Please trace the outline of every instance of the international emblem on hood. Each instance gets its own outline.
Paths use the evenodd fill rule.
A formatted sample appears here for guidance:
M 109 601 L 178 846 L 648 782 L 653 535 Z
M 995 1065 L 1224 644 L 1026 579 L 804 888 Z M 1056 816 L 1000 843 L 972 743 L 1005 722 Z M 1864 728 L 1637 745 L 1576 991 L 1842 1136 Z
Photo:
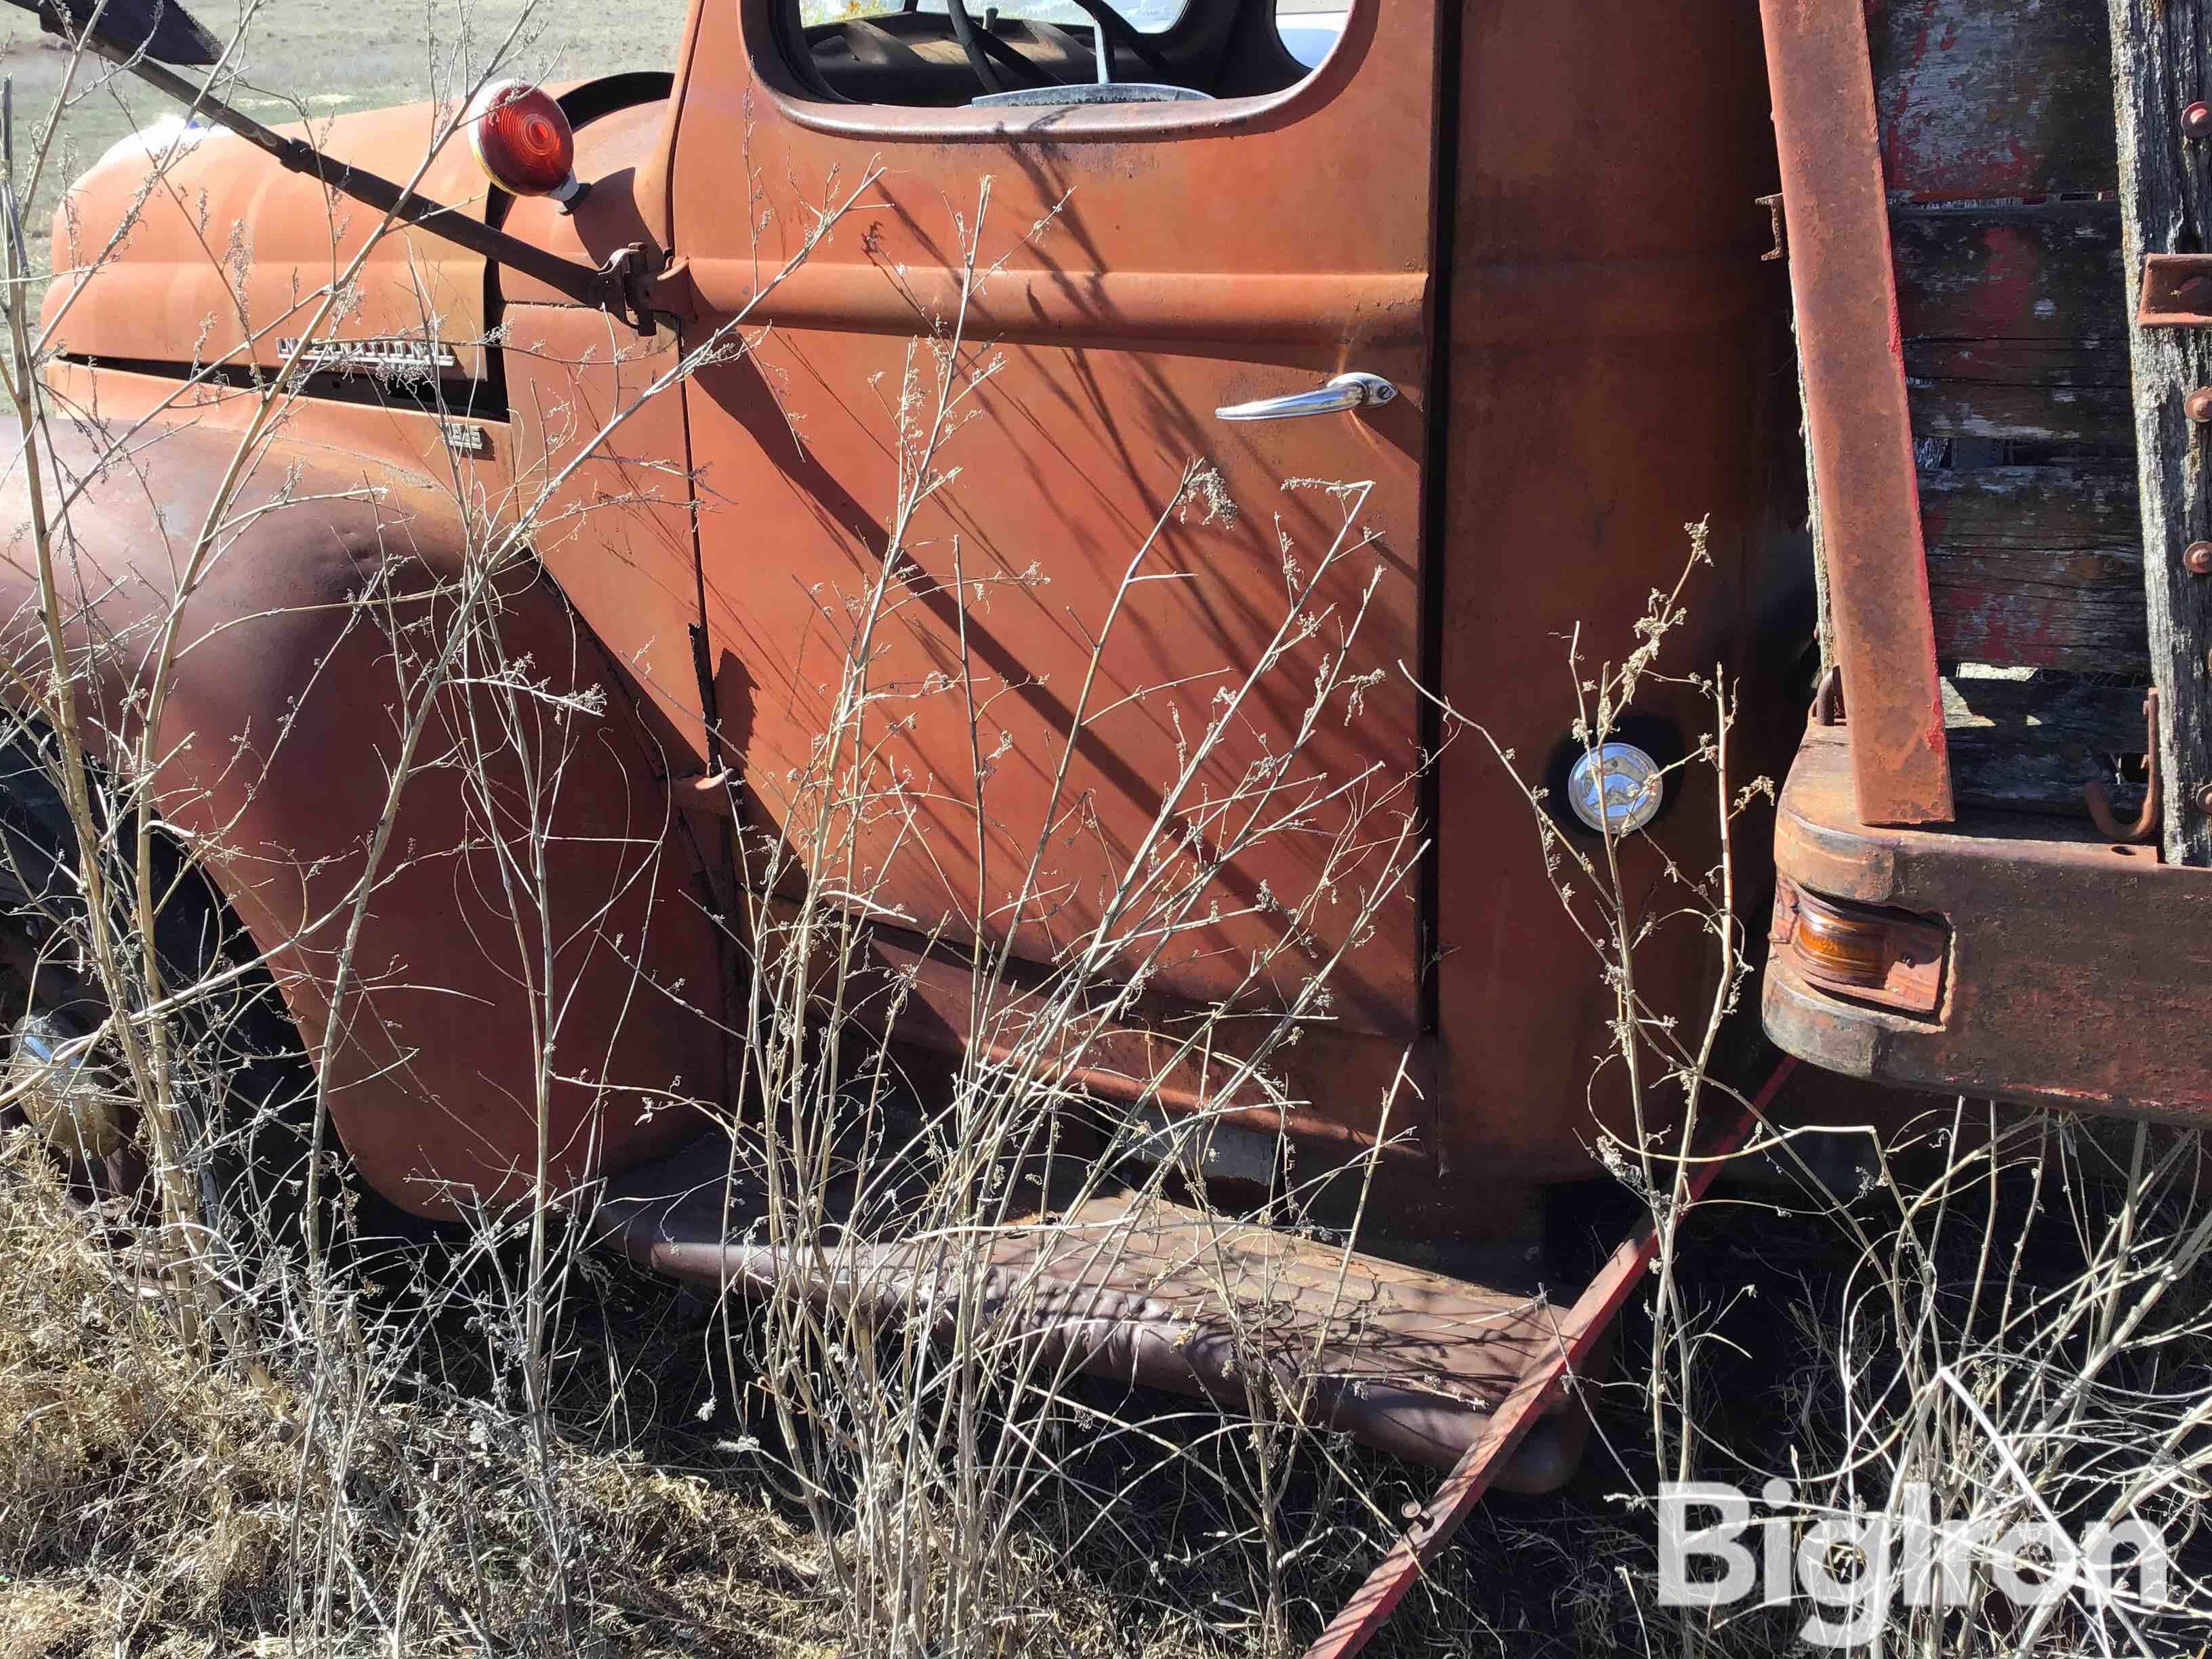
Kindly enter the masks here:
M 441 341 L 404 337 L 372 337 L 357 339 L 303 341 L 297 336 L 279 340 L 279 354 L 290 359 L 296 351 L 300 368 L 307 373 L 367 374 L 386 377 L 403 377 L 435 373 L 456 368 L 459 361 L 451 348 Z

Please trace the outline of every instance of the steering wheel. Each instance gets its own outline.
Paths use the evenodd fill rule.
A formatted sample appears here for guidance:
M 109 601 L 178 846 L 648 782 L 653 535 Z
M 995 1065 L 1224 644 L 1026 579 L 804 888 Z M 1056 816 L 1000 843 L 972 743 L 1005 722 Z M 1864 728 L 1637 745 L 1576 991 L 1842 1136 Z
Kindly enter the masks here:
M 1011 90 L 1000 72 L 1000 64 L 1015 77 L 1014 86 L 1041 87 L 1056 82 L 988 28 L 979 29 L 969 14 L 963 0 L 947 0 L 947 9 L 952 32 L 971 68 L 988 94 Z
M 978 27 L 969 13 L 963 0 L 945 0 L 952 33 L 987 94 L 1012 90 L 1000 70 L 1012 76 L 1014 87 L 1043 87 L 1060 84 L 988 28 Z M 1116 46 L 1130 52 L 1164 81 L 1172 74 L 1171 67 L 1143 33 L 1105 0 L 1069 0 L 1097 24 L 1110 52 Z
M 1137 29 L 1127 18 L 1105 0 L 1070 0 L 1098 25 L 1109 39 L 1109 46 L 1118 46 L 1131 52 L 1154 74 L 1165 81 L 1172 75 L 1172 68 L 1144 33 Z

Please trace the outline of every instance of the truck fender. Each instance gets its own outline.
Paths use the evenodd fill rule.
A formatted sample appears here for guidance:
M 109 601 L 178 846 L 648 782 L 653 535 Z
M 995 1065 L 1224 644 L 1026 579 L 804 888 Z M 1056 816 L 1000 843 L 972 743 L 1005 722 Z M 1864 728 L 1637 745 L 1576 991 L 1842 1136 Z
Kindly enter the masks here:
M 432 1218 L 527 1196 L 541 1158 L 553 1194 L 663 1155 L 702 1125 L 678 1103 L 721 1096 L 723 951 L 701 846 L 670 804 L 667 764 L 633 708 L 629 685 L 526 554 L 493 573 L 453 490 L 391 462 L 283 438 L 255 452 L 196 578 L 173 607 L 198 535 L 240 439 L 179 417 L 125 432 L 90 422 L 52 427 L 41 468 L 62 617 L 88 750 L 127 780 L 143 734 L 165 632 L 175 639 L 146 798 L 191 847 L 264 954 L 323 1079 L 337 1136 L 368 1183 L 403 1208 Z M 18 708 L 51 677 L 21 446 L 0 484 L 0 635 Z M 366 906 L 356 906 L 413 713 L 419 734 Z M 443 689 L 423 694 L 434 663 L 456 641 Z M 456 630 L 471 581 L 483 601 Z

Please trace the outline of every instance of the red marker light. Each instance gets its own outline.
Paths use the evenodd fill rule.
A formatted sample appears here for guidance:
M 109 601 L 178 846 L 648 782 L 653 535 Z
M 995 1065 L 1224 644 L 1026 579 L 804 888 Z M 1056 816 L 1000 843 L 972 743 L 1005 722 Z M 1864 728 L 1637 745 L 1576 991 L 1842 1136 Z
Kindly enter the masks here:
M 573 131 L 556 101 L 541 88 L 520 81 L 506 81 L 486 86 L 472 103 L 466 125 L 476 161 L 495 185 L 517 196 L 550 196 L 564 204 L 573 200 L 583 188 L 574 174 L 574 146 Z

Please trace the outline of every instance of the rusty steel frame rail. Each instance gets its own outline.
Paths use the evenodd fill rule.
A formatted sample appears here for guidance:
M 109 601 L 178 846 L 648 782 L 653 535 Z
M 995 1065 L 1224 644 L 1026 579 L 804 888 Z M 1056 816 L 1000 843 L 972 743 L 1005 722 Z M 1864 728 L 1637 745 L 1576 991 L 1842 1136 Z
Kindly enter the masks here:
M 1484 1432 L 1441 1483 L 1430 1503 L 1306 1651 L 1303 1659 L 1350 1659 L 1365 1648 L 1431 1562 L 1440 1553 L 1489 1488 L 1513 1451 L 1541 1416 L 1547 1399 L 1584 1364 L 1650 1267 L 1658 1240 L 1649 1216 L 1620 1244 L 1578 1297 L 1559 1327 L 1558 1350 L 1528 1374 L 1495 1412 Z M 1690 1176 L 1685 1207 L 1701 1199 L 1723 1160 L 1743 1146 L 1799 1062 L 1785 1056 L 1769 1077 L 1753 1103 L 1721 1137 L 1697 1151 L 1699 1162 Z
M 1870 58 L 1863 10 L 1858 4 L 1761 0 L 1805 405 L 1838 662 L 1847 696 L 1856 799 L 1861 821 L 1873 825 L 1949 822 L 1954 805 L 1903 365 Z

